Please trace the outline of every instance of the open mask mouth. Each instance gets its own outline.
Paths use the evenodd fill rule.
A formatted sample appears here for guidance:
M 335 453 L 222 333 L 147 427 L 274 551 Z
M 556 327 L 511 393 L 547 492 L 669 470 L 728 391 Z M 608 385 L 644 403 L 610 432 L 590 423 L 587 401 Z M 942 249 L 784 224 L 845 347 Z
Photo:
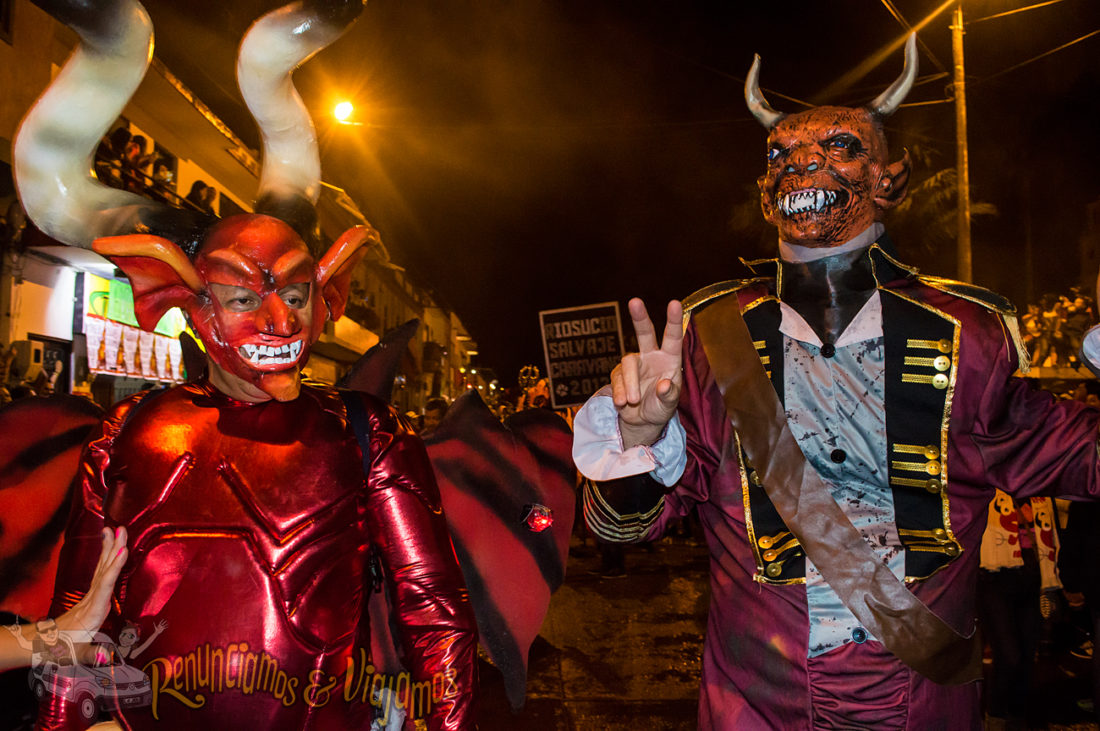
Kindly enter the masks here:
M 239 347 L 240 354 L 252 365 L 261 367 L 266 366 L 290 365 L 295 363 L 302 351 L 304 341 L 300 339 L 278 346 L 271 346 L 256 344 L 245 344 Z
M 780 197 L 778 203 L 778 208 L 783 215 L 788 217 L 801 214 L 818 213 L 834 207 L 843 208 L 849 198 L 849 194 L 843 190 L 827 190 L 815 188 L 805 188 L 788 193 Z

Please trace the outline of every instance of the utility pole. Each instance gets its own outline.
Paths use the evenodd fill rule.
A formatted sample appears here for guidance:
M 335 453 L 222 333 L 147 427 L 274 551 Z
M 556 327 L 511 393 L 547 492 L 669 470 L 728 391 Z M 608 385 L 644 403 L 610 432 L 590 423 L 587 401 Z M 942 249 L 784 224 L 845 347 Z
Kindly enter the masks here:
M 957 278 L 966 282 L 972 282 L 972 267 L 970 222 L 971 218 L 967 134 L 967 113 L 966 106 L 963 37 L 964 29 L 961 0 L 956 5 L 951 27 L 954 70 L 954 91 L 957 139 L 957 193 L 958 197 L 957 210 Z

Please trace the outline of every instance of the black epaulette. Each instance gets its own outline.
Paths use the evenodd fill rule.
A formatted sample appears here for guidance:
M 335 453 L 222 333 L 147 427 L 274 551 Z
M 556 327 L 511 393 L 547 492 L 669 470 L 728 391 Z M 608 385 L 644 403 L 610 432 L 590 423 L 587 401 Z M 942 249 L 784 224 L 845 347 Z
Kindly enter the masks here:
M 770 277 L 757 277 L 747 279 L 729 280 L 712 284 L 698 290 L 682 300 L 684 312 L 688 313 L 714 299 L 737 291 L 758 283 L 773 281 Z
M 1003 316 L 1015 316 L 1017 311 L 1015 306 L 1010 300 L 999 294 L 979 286 L 964 282 L 928 275 L 921 274 L 916 277 L 919 282 L 934 288 L 976 303 Z

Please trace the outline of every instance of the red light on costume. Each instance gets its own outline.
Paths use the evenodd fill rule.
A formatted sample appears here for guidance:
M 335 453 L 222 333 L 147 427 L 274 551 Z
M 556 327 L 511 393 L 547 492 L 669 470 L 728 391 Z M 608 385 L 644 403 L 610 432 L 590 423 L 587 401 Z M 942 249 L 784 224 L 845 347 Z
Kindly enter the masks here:
M 526 515 L 524 521 L 532 532 L 540 533 L 552 526 L 553 521 L 552 511 L 545 506 L 538 504 L 528 506 Z

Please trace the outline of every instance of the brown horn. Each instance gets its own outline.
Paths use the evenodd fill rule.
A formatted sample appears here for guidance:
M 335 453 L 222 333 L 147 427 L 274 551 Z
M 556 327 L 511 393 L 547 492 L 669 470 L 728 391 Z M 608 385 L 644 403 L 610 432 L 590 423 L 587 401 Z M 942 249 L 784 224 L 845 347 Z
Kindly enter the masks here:
M 786 115 L 773 109 L 765 99 L 759 87 L 759 70 L 761 61 L 760 56 L 756 54 L 745 84 L 744 92 L 746 104 L 753 115 L 767 130 L 771 129 Z
M 902 73 L 893 84 L 874 100 L 869 107 L 872 114 L 879 117 L 885 117 L 894 113 L 901 104 L 911 89 L 916 78 L 918 70 L 918 58 L 915 33 L 910 33 L 905 46 L 905 59 Z

